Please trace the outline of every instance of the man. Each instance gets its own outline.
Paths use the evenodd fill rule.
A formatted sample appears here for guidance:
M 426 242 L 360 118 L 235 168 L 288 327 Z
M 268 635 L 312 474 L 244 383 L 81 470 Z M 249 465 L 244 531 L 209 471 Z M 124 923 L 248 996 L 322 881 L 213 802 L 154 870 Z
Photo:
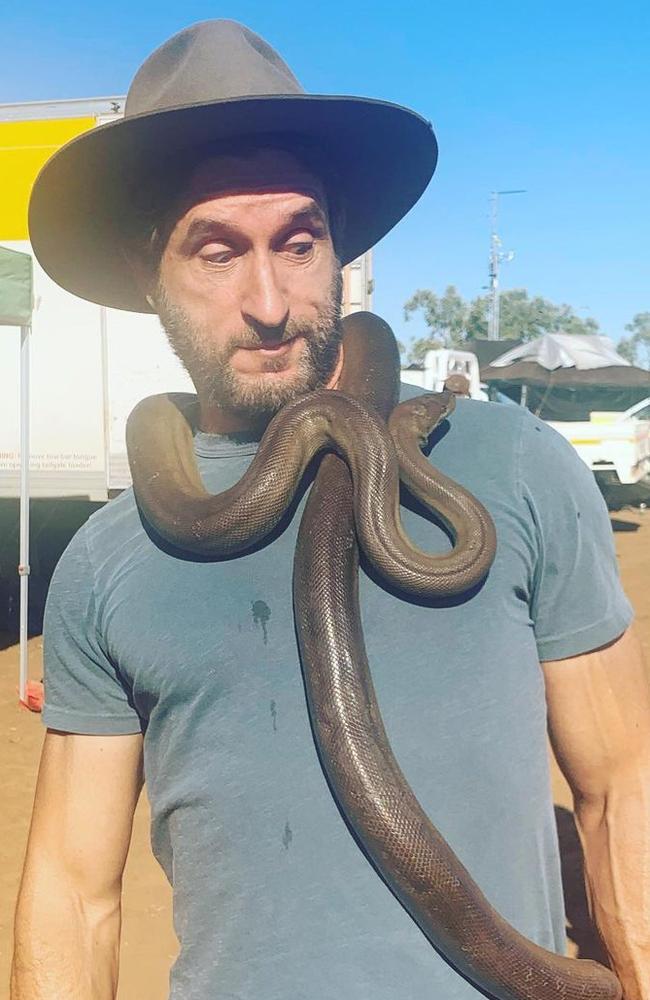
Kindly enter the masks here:
M 47 734 L 17 915 L 12 1000 L 113 999 L 118 975 L 121 877 L 144 767 L 152 809 L 152 847 L 174 888 L 174 919 L 182 949 L 170 982 L 173 1000 L 467 998 L 479 996 L 434 950 L 370 867 L 336 809 L 320 767 L 310 731 L 292 621 L 290 576 L 300 508 L 272 542 L 236 559 L 209 562 L 172 551 L 152 536 L 127 491 L 91 519 L 71 542 L 52 581 L 45 632 Z M 374 102 L 305 96 L 279 57 L 247 29 L 219 20 L 188 28 L 151 56 L 134 81 L 126 120 L 76 141 L 56 156 L 36 183 L 31 212 L 32 241 L 43 265 L 63 286 L 98 302 L 157 313 L 198 388 L 200 414 L 194 446 L 207 489 L 220 493 L 243 475 L 269 417 L 297 392 L 336 384 L 340 368 L 339 267 L 377 241 L 417 199 L 433 170 L 436 144 L 426 123 L 410 112 Z M 365 632 L 378 698 L 396 756 L 425 809 L 499 911 L 529 937 L 562 951 L 564 920 L 546 750 L 547 707 L 553 743 L 574 791 L 595 915 L 629 1000 L 649 999 L 650 931 L 647 918 L 650 715 L 647 682 L 617 576 L 608 518 L 590 475 L 563 440 L 523 410 L 462 401 L 433 450 L 438 467 L 474 492 L 495 517 L 500 551 L 481 590 L 433 609 L 395 597 L 366 575 L 360 581 Z M 450 546 L 444 532 L 409 508 L 403 521 L 416 545 L 443 552 Z

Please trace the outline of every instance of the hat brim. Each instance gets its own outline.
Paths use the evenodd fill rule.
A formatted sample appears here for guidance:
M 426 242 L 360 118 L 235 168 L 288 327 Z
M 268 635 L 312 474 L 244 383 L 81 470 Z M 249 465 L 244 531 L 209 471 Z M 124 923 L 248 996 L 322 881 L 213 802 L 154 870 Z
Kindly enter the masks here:
M 151 312 L 124 253 L 124 235 L 119 220 L 129 219 L 134 178 L 140 177 L 146 186 L 148 171 L 160 169 L 166 155 L 219 140 L 268 133 L 295 133 L 319 141 L 336 167 L 337 193 L 345 209 L 345 227 L 338 249 L 344 265 L 374 246 L 413 206 L 427 186 L 437 163 L 437 144 L 430 123 L 412 111 L 396 105 L 369 99 L 312 95 L 283 95 L 240 98 L 179 107 L 125 118 L 91 130 L 67 144 L 47 162 L 36 179 L 29 206 L 30 239 L 37 260 L 54 281 L 77 296 L 110 307 L 139 312 Z

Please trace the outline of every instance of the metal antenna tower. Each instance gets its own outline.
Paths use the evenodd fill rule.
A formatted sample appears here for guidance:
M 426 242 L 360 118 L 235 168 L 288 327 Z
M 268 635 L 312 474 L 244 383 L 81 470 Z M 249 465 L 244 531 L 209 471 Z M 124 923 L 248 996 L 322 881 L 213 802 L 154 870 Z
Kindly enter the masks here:
M 504 252 L 500 249 L 502 244 L 497 231 L 498 209 L 498 200 L 500 196 L 525 193 L 525 189 L 511 189 L 509 190 L 492 191 L 490 195 L 490 212 L 491 228 L 489 270 L 489 280 L 490 304 L 488 322 L 488 339 L 499 339 L 499 265 L 503 262 L 510 262 L 514 256 L 514 251 Z

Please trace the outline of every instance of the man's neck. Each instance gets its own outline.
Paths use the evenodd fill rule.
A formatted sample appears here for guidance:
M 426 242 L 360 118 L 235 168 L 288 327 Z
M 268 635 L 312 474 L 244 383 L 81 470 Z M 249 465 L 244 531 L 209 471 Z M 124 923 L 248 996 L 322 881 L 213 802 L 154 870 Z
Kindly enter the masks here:
M 272 418 L 270 414 L 260 415 L 257 420 L 248 415 L 226 410 L 212 403 L 206 403 L 199 398 L 199 414 L 198 429 L 203 433 L 227 436 L 245 433 L 254 438 L 260 439 Z

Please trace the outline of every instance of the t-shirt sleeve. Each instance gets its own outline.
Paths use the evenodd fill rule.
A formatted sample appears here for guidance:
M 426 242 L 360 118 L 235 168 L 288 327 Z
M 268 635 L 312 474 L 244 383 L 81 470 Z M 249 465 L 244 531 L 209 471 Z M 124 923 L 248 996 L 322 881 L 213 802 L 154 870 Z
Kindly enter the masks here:
M 591 651 L 612 641 L 624 632 L 633 618 L 633 611 L 623 591 L 619 577 L 612 529 L 606 506 L 592 473 L 565 439 L 541 420 L 527 414 L 523 422 L 520 461 L 520 483 L 524 500 L 531 512 L 534 528 L 534 568 L 531 593 L 531 611 L 540 661 L 562 659 Z
M 98 626 L 94 574 L 88 551 L 85 524 L 74 537 L 58 563 L 49 588 L 44 621 L 44 674 L 45 696 L 42 719 L 48 728 L 79 734 L 106 735 L 132 734 L 142 731 L 141 721 L 135 709 L 129 702 L 128 688 L 122 683 L 118 670 L 106 652 Z

